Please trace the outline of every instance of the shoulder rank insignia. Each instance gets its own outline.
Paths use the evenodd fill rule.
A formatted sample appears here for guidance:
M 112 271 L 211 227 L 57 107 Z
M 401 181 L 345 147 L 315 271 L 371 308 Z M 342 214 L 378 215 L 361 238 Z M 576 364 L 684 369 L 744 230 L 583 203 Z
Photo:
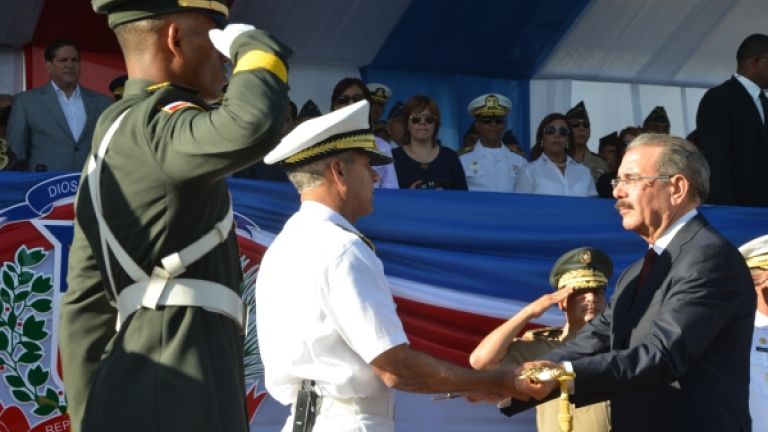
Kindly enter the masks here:
M 462 148 L 457 152 L 457 155 L 461 156 L 461 155 L 472 152 L 474 150 L 475 144 L 471 144 L 473 145 L 469 145 Z
M 561 337 L 563 332 L 561 328 L 553 327 L 546 327 L 542 328 L 530 330 L 525 333 L 522 338 L 524 340 L 559 340 Z
M 204 111 L 203 108 L 193 103 L 185 101 L 176 101 L 178 102 L 173 102 L 163 107 L 162 106 L 162 111 L 169 113 L 173 113 L 186 108 L 190 108 L 195 109 L 200 111 Z

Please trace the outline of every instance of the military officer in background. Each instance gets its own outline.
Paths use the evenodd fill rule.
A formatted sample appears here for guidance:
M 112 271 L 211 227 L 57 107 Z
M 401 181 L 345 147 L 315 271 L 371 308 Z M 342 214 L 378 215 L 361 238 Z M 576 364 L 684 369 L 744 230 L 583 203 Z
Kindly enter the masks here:
M 242 273 L 225 176 L 261 159 L 278 141 L 287 102 L 287 60 L 291 50 L 250 25 L 225 25 L 228 12 L 225 1 L 125 0 L 92 0 L 94 11 L 106 14 L 123 52 L 128 74 L 123 99 L 110 106 L 100 118 L 95 130 L 93 150 L 82 175 L 76 206 L 75 234 L 69 258 L 68 287 L 61 304 L 59 340 L 72 429 L 79 432 L 128 431 L 247 431 L 243 360 L 244 306 L 239 296 Z M 235 67 L 220 109 L 210 110 L 207 101 L 217 100 L 226 81 L 225 64 L 228 56 Z
M 606 306 L 605 289 L 613 269 L 611 259 L 597 248 L 582 247 L 567 252 L 558 259 L 551 270 L 549 281 L 555 292 L 543 296 L 531 303 L 483 339 L 470 356 L 470 364 L 476 369 L 486 370 L 509 364 L 520 364 L 538 358 L 576 336 L 587 323 L 602 312 Z M 573 431 L 599 432 L 610 430 L 610 409 L 608 401 L 573 409 Z M 556 305 L 565 313 L 566 323 L 563 328 L 545 328 L 528 331 L 520 338 L 516 337 L 531 320 L 538 318 L 547 310 Z M 558 423 L 559 401 L 553 400 L 537 406 L 537 427 L 539 432 L 560 432 Z
M 302 206 L 287 222 L 264 255 L 256 284 L 257 326 L 261 357 L 264 365 L 266 388 L 275 399 L 285 405 L 292 404 L 291 414 L 282 430 L 311 430 L 311 420 L 302 414 L 310 412 L 317 397 L 315 432 L 338 431 L 393 432 L 393 388 L 413 392 L 476 392 L 501 397 L 516 396 L 515 377 L 510 368 L 479 372 L 453 365 L 412 349 L 398 317 L 382 264 L 372 244 L 353 224 L 373 211 L 373 186 L 377 176 L 372 166 L 388 163 L 392 160 L 377 149 L 369 123 L 369 104 L 364 100 L 301 124 L 264 158 L 266 163 L 281 163 L 301 196 Z
M 757 294 L 757 306 L 750 361 L 749 412 L 752 418 L 752 431 L 768 431 L 768 234 L 755 239 L 743 245 L 739 249 L 746 260 L 752 276 Z
M 649 114 L 643 122 L 643 133 L 652 133 L 669 134 L 671 126 L 670 121 L 663 106 L 656 106 Z
M 571 142 L 572 146 L 568 150 L 569 155 L 575 160 L 584 164 L 590 171 L 595 182 L 605 173 L 609 171 L 607 163 L 600 156 L 589 150 L 588 146 L 588 142 L 591 136 L 591 125 L 584 102 L 580 101 L 579 103 L 567 111 L 566 116 L 568 119 L 572 137 Z
M 371 96 L 371 123 L 372 125 L 379 121 L 384 111 L 384 109 L 388 101 L 392 96 L 392 90 L 387 86 L 380 83 L 371 83 L 366 84 Z
M 488 93 L 480 96 L 471 101 L 468 107 L 468 113 L 475 118 L 474 125 L 478 135 L 478 140 L 474 143 L 463 148 L 458 154 L 465 173 L 469 190 L 474 191 L 507 192 L 513 192 L 519 170 L 528 163 L 526 159 L 503 145 L 502 138 L 507 127 L 506 117 L 511 108 L 511 101 L 502 95 L 494 93 Z

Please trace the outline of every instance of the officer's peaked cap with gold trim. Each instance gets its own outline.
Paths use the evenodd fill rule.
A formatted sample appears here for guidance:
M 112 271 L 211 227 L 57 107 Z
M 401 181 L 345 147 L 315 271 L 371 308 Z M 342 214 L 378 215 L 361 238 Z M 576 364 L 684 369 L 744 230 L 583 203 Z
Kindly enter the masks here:
M 754 269 L 768 270 L 768 234 L 754 239 L 739 247 L 739 250 L 746 261 L 749 268 Z
M 467 108 L 469 115 L 474 117 L 485 116 L 489 116 L 493 117 L 504 116 L 509 112 L 512 106 L 511 100 L 502 95 L 495 93 L 488 93 L 477 97 L 470 102 Z
M 556 290 L 570 286 L 576 290 L 604 288 L 608 285 L 608 279 L 612 276 L 613 268 L 612 262 L 609 256 L 600 250 L 592 247 L 582 247 L 568 251 L 557 260 L 551 271 L 549 279 L 550 285 Z
M 379 83 L 368 83 L 367 87 L 370 93 L 372 101 L 382 104 L 386 104 L 389 99 L 392 95 L 391 89 L 387 86 L 383 84 Z
M 350 150 L 362 151 L 369 155 L 371 165 L 382 165 L 392 162 L 392 159 L 379 151 L 376 146 L 369 122 L 370 104 L 364 100 L 316 118 L 310 119 L 302 123 L 282 139 L 280 143 L 264 158 L 264 162 L 269 165 L 281 162 L 284 167 L 288 168 L 304 164 L 330 156 L 334 154 Z
M 215 21 L 221 28 L 226 25 L 229 12 L 226 0 L 91 0 L 93 8 L 97 13 L 108 15 L 108 22 L 111 29 L 125 23 L 167 14 L 189 11 L 197 11 L 205 14 Z

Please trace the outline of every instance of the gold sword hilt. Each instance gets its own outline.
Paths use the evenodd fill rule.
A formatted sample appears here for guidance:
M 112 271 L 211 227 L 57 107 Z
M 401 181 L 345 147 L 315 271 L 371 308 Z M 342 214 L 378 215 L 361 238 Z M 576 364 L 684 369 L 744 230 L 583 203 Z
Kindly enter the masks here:
M 572 432 L 572 420 L 573 416 L 569 399 L 569 393 L 568 382 L 576 377 L 574 372 L 569 372 L 562 368 L 538 367 L 536 368 L 528 368 L 522 371 L 520 377 L 528 379 L 537 384 L 543 382 L 554 381 L 558 381 L 560 386 L 560 411 L 558 417 L 561 432 Z

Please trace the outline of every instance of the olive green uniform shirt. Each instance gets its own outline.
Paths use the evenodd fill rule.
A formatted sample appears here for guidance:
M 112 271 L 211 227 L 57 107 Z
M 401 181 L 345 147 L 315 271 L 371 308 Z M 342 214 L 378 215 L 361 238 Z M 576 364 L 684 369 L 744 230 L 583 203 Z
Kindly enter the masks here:
M 544 355 L 553 350 L 572 337 L 571 335 L 561 341 L 562 329 L 547 329 L 529 331 L 522 339 L 518 338 L 511 344 L 503 361 L 504 364 L 518 364 L 539 359 Z M 573 414 L 573 432 L 599 432 L 610 431 L 610 407 L 609 402 L 600 402 L 594 404 L 577 408 L 571 405 Z M 538 405 L 536 419 L 538 432 L 560 432 L 558 417 L 560 407 L 558 398 Z
M 597 183 L 597 181 L 603 174 L 607 173 L 609 168 L 607 162 L 603 158 L 587 149 L 585 152 L 584 157 L 583 164 L 588 167 L 595 183 Z
M 89 190 L 86 165 L 76 204 L 75 234 L 69 257 L 68 288 L 61 302 L 60 345 L 65 385 L 74 432 L 132 431 L 152 432 L 181 431 L 247 431 L 243 362 L 243 340 L 236 322 L 222 315 L 193 307 L 161 307 L 156 310 L 142 308 L 129 317 L 116 333 L 116 309 L 103 260 L 99 231 Z M 287 102 L 287 83 L 262 67 L 237 72 L 232 78 L 220 108 L 212 111 L 195 91 L 170 84 L 154 84 L 146 81 L 128 80 L 123 99 L 109 107 L 99 119 L 94 136 L 93 152 L 97 151 L 105 132 L 121 113 L 130 109 L 111 141 L 101 176 L 101 198 L 105 220 L 127 253 L 148 275 L 163 257 L 180 250 L 206 234 L 228 211 L 230 199 L 225 177 L 261 159 L 277 144 Z M 180 277 L 213 281 L 239 292 L 242 274 L 234 229 L 225 240 L 193 264 Z M 259 50 L 277 55 L 285 63 L 291 51 L 260 32 L 247 32 L 235 38 L 231 51 L 234 62 L 250 51 Z M 117 292 L 134 282 L 112 256 L 111 267 Z

